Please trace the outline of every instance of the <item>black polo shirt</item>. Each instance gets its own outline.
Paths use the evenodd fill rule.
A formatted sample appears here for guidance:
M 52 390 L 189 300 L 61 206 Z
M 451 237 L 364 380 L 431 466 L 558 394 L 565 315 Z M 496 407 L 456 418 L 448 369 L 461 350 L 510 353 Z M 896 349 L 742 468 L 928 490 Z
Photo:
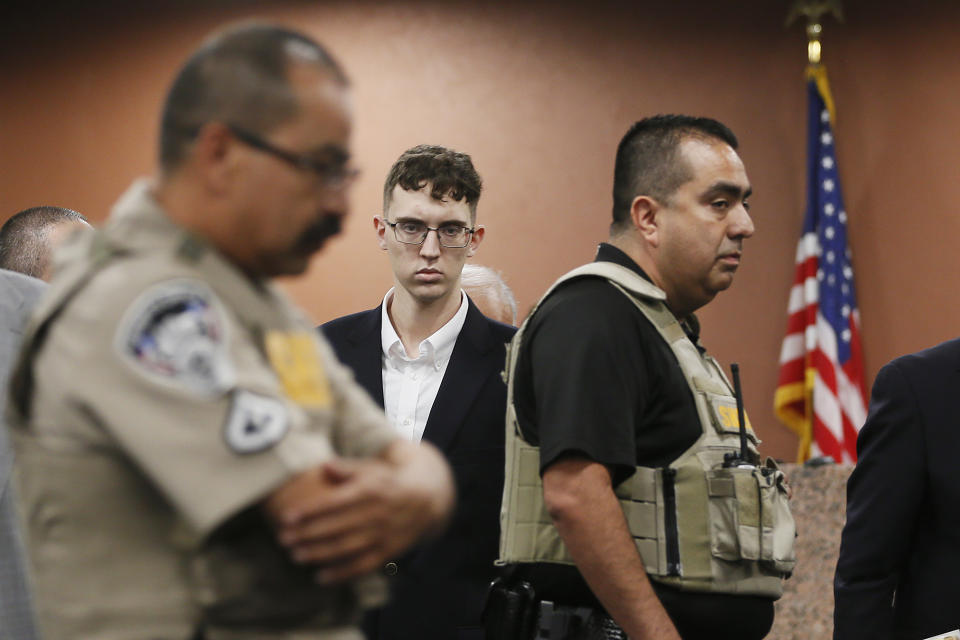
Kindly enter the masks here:
M 526 328 L 517 365 L 514 400 L 520 425 L 526 439 L 540 448 L 541 472 L 565 454 L 575 454 L 608 466 L 615 486 L 632 475 L 636 466 L 661 467 L 669 464 L 694 444 L 702 432 L 694 400 L 673 351 L 633 302 L 603 278 L 586 276 L 564 284 L 543 303 Z M 726 623 L 743 639 L 761 637 L 772 621 L 772 601 L 766 598 L 686 593 L 654 583 L 659 597 L 683 634 L 685 624 L 708 623 L 706 629 L 715 631 Z M 515 576 L 532 583 L 540 598 L 575 604 L 595 604 L 595 598 L 574 566 L 540 563 L 514 566 Z M 615 246 L 600 244 L 595 261 L 608 261 L 630 269 L 649 280 L 647 274 L 628 256 Z M 680 324 L 699 348 L 697 320 L 692 316 Z M 697 636 L 696 628 L 687 627 L 688 635 Z
M 541 306 L 526 328 L 518 361 L 515 400 L 519 422 L 525 437 L 541 449 L 541 472 L 565 453 L 575 453 L 608 466 L 617 485 L 633 474 L 636 466 L 660 467 L 669 464 L 696 442 L 702 431 L 693 397 L 671 348 L 631 300 L 601 277 L 584 277 L 562 285 Z M 596 261 L 608 261 L 630 269 L 649 280 L 640 267 L 618 248 L 604 243 L 599 248 Z M 696 343 L 695 328 L 686 325 L 688 336 Z

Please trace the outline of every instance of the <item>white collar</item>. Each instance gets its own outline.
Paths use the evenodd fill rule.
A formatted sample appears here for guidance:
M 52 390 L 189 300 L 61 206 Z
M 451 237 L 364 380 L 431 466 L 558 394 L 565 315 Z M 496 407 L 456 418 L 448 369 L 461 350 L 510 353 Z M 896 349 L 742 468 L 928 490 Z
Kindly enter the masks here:
M 461 290 L 461 300 L 459 308 L 452 318 L 433 334 L 420 343 L 418 357 L 409 358 L 386 310 L 394 292 L 392 287 L 384 297 L 381 307 L 381 342 L 382 352 L 386 359 L 395 363 L 406 361 L 410 362 L 426 358 L 428 362 L 436 367 L 440 366 L 451 357 L 457 338 L 464 325 L 469 305 L 465 293 Z

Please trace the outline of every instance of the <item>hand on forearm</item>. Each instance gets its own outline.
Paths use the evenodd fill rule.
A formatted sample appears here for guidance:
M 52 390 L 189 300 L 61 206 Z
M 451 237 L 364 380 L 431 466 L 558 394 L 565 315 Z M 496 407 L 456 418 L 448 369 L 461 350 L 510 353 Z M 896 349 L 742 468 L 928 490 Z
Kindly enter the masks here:
M 612 488 L 609 472 L 603 465 L 581 458 L 564 458 L 551 465 L 543 475 L 545 500 L 552 519 L 584 579 L 607 611 L 633 640 L 681 640 L 679 635 L 654 592 L 628 529 L 622 510 Z
M 278 539 L 290 548 L 292 557 L 299 562 L 316 564 L 321 570 L 320 577 L 324 582 L 337 582 L 373 570 L 411 545 L 425 533 L 440 530 L 452 506 L 453 493 L 449 470 L 435 451 L 406 443 L 398 447 L 391 446 L 380 459 L 338 460 L 326 464 L 312 476 L 313 486 L 310 491 L 310 476 L 297 484 L 296 500 L 288 497 L 279 507 L 268 502 L 278 526 Z
M 422 535 L 438 535 L 445 529 L 452 514 L 456 499 L 454 481 L 450 467 L 440 452 L 432 444 L 426 443 L 414 444 L 407 442 L 398 442 L 388 448 L 383 457 L 397 470 L 394 481 L 399 487 L 403 487 L 407 496 L 413 501 L 422 505 L 423 514 L 417 516 Z

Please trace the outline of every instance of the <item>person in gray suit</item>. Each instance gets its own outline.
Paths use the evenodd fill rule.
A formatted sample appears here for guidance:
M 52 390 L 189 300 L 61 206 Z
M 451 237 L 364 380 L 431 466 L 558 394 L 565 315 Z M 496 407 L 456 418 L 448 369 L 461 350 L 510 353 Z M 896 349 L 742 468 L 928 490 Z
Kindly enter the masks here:
M 88 221 L 81 213 L 61 207 L 41 206 L 27 209 L 14 214 L 0 228 L 0 639 L 33 640 L 38 638 L 31 595 L 27 578 L 24 551 L 17 519 L 14 495 L 10 480 L 13 462 L 13 455 L 4 418 L 7 395 L 8 377 L 18 353 L 22 332 L 51 275 L 51 253 L 64 236 L 78 227 L 89 227 Z
M 6 427 L 3 421 L 7 395 L 6 391 L 9 373 L 18 352 L 21 335 L 33 309 L 47 285 L 42 280 L 0 268 L 0 392 L 0 483 L 0 637 L 21 640 L 33 640 L 38 638 L 35 626 L 31 594 L 28 585 L 22 542 L 16 517 L 14 497 L 10 481 L 13 458 Z
M 6 269 L 44 280 L 49 281 L 52 275 L 52 255 L 57 246 L 76 229 L 90 226 L 86 218 L 81 214 L 71 209 L 52 206 L 38 206 L 23 210 L 10 217 L 0 228 L 0 269 Z

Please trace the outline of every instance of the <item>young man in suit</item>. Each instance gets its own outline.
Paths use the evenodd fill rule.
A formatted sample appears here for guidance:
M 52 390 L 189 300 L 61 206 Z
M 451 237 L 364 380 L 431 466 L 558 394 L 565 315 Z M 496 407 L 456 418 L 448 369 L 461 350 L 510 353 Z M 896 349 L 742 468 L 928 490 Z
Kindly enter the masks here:
M 487 586 L 495 575 L 503 465 L 505 387 L 499 375 L 504 365 L 505 347 L 516 329 L 485 317 L 461 290 L 461 273 L 466 259 L 475 253 L 484 236 L 484 228 L 476 223 L 476 210 L 482 183 L 468 155 L 438 146 L 421 145 L 404 152 L 391 169 L 385 183 L 383 215 L 373 217 L 378 244 L 388 254 L 395 282 L 379 307 L 331 321 L 321 327 L 340 359 L 354 370 L 357 380 L 384 408 L 389 421 L 406 439 L 433 442 L 444 454 L 454 470 L 459 504 L 447 532 L 441 537 L 385 565 L 384 572 L 392 578 L 392 600 L 387 606 L 366 616 L 363 629 L 372 640 L 481 638 L 480 615 Z

